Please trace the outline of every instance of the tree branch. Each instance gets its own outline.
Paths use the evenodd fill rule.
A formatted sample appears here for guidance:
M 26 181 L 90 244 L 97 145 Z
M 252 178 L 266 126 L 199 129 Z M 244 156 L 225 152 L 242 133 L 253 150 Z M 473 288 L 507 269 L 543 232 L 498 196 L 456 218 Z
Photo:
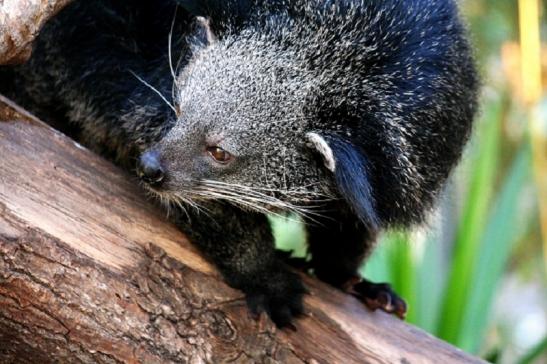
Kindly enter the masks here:
M 391 363 L 476 363 L 480 361 L 415 328 L 381 312 L 370 312 L 357 300 L 309 277 L 303 277 L 312 294 L 305 298 L 306 315 L 295 322 L 298 331 L 279 330 L 264 316 L 257 322 L 250 317 L 241 293 L 227 286 L 213 267 L 202 258 L 181 232 L 162 218 L 163 214 L 147 203 L 131 178 L 97 156 L 0 97 L 0 362 L 133 363 L 201 363 L 205 362 L 272 363 L 354 363 L 370 362 Z
M 73 0 L 4 0 L 0 2 L 0 64 L 24 63 L 30 56 L 32 49 L 32 43 L 35 38 L 46 21 Z

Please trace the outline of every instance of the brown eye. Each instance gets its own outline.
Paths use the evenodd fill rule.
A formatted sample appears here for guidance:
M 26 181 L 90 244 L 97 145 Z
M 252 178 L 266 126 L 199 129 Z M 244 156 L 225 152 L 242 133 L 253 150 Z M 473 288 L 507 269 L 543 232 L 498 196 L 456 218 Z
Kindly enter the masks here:
M 232 157 L 230 153 L 217 146 L 212 146 L 214 147 L 208 147 L 207 150 L 211 157 L 215 159 L 215 161 L 216 161 L 220 163 L 227 163 Z

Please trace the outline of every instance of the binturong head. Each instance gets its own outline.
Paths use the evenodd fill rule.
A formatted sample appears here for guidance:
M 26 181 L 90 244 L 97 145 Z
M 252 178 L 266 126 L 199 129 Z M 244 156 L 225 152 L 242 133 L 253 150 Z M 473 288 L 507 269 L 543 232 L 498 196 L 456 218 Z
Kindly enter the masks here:
M 311 74 L 293 54 L 250 30 L 217 39 L 205 19 L 199 19 L 196 35 L 192 38 L 192 56 L 187 65 L 177 76 L 175 107 L 178 113 L 176 121 L 168 133 L 157 143 L 141 154 L 137 167 L 138 174 L 148 189 L 165 200 L 200 204 L 200 200 L 224 200 L 252 210 L 264 212 L 285 210 L 303 214 L 310 212 L 317 205 L 337 198 L 330 181 L 331 174 L 311 146 L 320 141 L 321 137 L 313 134 L 313 123 L 306 109 L 314 94 L 316 85 Z M 334 169 L 334 161 L 330 160 L 330 168 Z

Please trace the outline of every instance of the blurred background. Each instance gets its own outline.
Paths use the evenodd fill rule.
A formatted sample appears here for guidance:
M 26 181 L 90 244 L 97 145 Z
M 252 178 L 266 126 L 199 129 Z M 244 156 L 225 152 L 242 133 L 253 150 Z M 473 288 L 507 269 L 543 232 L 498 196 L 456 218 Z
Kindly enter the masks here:
M 408 321 L 461 348 L 494 363 L 547 363 L 547 6 L 547 0 L 463 0 L 462 10 L 471 31 L 480 70 L 483 76 L 482 111 L 476 123 L 474 136 L 461 163 L 445 192 L 438 211 L 432 216 L 428 224 L 409 232 L 389 232 L 383 236 L 378 248 L 363 269 L 363 274 L 371 280 L 390 282 L 409 305 Z M 278 244 L 281 249 L 293 249 L 298 254 L 304 254 L 304 231 L 297 221 L 272 218 Z

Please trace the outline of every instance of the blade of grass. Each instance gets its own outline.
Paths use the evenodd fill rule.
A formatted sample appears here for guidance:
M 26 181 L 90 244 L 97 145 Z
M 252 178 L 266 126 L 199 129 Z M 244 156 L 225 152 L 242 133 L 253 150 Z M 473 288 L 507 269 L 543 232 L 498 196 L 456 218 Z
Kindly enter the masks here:
M 417 295 L 416 286 L 416 265 L 414 259 L 414 245 L 410 243 L 409 233 L 405 232 L 391 232 L 390 237 L 391 241 L 389 247 L 388 263 L 391 270 L 391 284 L 394 289 L 406 302 L 408 306 L 407 321 L 414 324 L 416 320 Z
M 374 282 L 392 282 L 391 272 L 389 266 L 389 251 L 390 247 L 393 243 L 388 236 L 383 236 L 378 243 L 378 245 L 364 265 L 360 268 L 361 275 Z
M 464 306 L 467 304 L 469 285 L 474 273 L 476 255 L 480 245 L 491 195 L 497 170 L 502 108 L 502 101 L 500 97 L 485 108 L 485 113 L 479 125 L 481 126 L 475 146 L 478 147 L 478 153 L 473 167 L 468 194 L 464 207 L 462 219 L 459 225 L 453 252 L 454 257 L 444 294 L 444 298 L 442 306 L 442 319 L 439 324 L 438 335 L 445 340 L 454 344 L 458 343 L 461 332 L 461 322 Z
M 502 276 L 514 243 L 523 232 L 522 224 L 518 224 L 519 219 L 517 207 L 525 182 L 532 180 L 530 165 L 532 160 L 530 146 L 526 143 L 521 148 L 510 169 L 490 215 L 482 240 L 474 274 L 469 286 L 468 300 L 463 309 L 461 328 L 461 332 L 456 343 L 460 348 L 474 353 L 478 352 L 485 333 L 496 288 Z
M 538 192 L 540 220 L 543 242 L 544 263 L 547 268 L 547 153 L 544 152 L 547 150 L 547 96 L 530 112 L 530 125 L 534 172 L 535 172 L 536 188 Z
M 547 337 L 546 337 L 528 353 L 522 358 L 518 361 L 518 364 L 532 364 L 538 362 L 542 355 L 543 356 L 547 356 Z
M 443 256 L 442 251 L 443 247 L 439 240 L 438 232 L 434 231 L 427 234 L 422 252 L 419 256 L 420 260 L 417 264 L 417 271 L 416 290 L 417 294 L 416 301 L 416 305 L 414 309 L 416 313 L 415 324 L 429 332 L 433 332 L 437 326 L 438 320 L 440 313 L 442 292 L 446 271 L 443 267 Z

